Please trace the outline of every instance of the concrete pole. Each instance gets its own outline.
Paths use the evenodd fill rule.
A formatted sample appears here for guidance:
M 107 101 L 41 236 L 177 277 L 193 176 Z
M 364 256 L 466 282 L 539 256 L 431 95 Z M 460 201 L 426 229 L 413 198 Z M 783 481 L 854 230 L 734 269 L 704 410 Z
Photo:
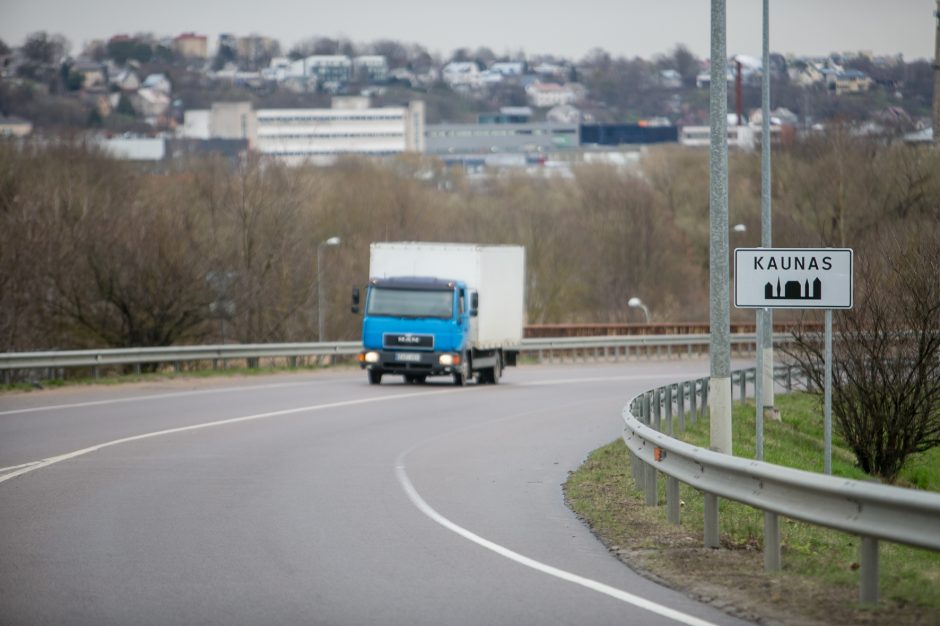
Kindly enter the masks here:
M 771 168 L 770 113 L 770 73 L 769 50 L 769 0 L 763 0 L 763 64 L 764 70 L 762 78 L 762 159 L 761 182 L 762 186 L 761 237 L 761 247 L 772 248 L 772 224 L 771 209 L 772 203 Z M 761 393 L 762 415 L 769 418 L 773 417 L 775 401 L 774 394 L 773 325 L 773 309 L 765 309 L 760 329 L 762 353 L 762 378 Z
M 708 392 L 710 419 L 710 448 L 727 455 L 732 453 L 730 353 L 730 318 L 728 205 L 727 88 L 726 15 L 725 0 L 711 0 L 710 132 L 710 206 L 710 375 Z

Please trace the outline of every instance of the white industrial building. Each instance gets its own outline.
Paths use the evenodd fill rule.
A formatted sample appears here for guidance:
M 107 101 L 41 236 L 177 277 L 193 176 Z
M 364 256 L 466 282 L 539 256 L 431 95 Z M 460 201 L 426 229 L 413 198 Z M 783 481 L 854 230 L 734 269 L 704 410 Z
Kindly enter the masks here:
M 203 138 L 245 138 L 255 152 L 292 164 L 307 162 L 326 164 L 343 155 L 382 156 L 425 151 L 425 113 L 423 101 L 414 101 L 405 106 L 374 108 L 366 97 L 337 97 L 330 109 L 261 109 L 253 112 L 247 103 L 216 104 L 210 111 L 186 111 L 182 135 Z

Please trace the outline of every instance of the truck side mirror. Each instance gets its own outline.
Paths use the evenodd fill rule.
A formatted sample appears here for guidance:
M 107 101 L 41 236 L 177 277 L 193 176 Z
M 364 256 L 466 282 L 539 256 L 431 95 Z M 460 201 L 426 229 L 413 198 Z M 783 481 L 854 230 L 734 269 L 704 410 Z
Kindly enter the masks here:
M 473 292 L 471 295 L 471 304 L 470 313 L 471 317 L 475 317 L 478 315 L 479 301 L 479 297 L 478 292 Z
M 352 299 L 351 312 L 357 315 L 360 311 L 359 305 L 360 303 L 360 291 L 358 287 L 352 287 Z

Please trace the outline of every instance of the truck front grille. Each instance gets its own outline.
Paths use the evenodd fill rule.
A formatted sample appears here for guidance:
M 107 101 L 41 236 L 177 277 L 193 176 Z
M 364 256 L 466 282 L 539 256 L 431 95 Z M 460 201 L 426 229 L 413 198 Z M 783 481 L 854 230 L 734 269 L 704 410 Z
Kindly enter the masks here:
M 433 350 L 434 346 L 434 335 L 424 335 L 405 333 L 386 333 L 383 337 L 383 344 L 384 348 Z

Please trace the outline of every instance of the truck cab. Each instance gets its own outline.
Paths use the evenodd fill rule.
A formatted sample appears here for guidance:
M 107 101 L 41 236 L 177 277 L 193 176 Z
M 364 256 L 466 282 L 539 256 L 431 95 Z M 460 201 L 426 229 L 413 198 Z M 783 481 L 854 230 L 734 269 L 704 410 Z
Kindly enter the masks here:
M 368 370 L 369 383 L 379 384 L 384 374 L 402 375 L 407 383 L 422 383 L 429 376 L 452 376 L 456 384 L 463 384 L 470 375 L 470 358 L 467 352 L 468 341 L 473 335 L 478 300 L 476 292 L 471 291 L 464 282 L 437 278 L 407 276 L 403 277 L 375 278 L 370 281 L 365 300 L 363 326 L 363 350 L 359 358 L 362 369 Z M 354 309 L 358 305 L 354 293 Z

